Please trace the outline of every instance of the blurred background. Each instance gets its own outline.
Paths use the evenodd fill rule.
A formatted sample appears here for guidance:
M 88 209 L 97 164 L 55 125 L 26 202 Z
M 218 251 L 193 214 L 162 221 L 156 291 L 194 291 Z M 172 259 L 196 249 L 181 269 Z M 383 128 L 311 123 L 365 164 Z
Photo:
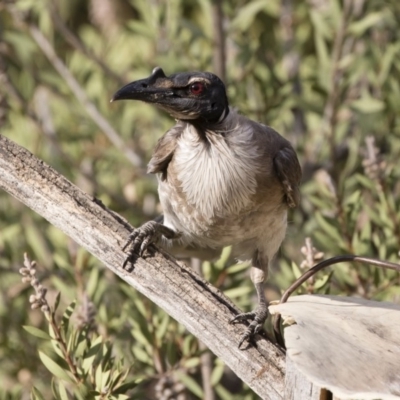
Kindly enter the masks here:
M 267 295 L 272 301 L 297 277 L 323 257 L 352 253 L 398 262 L 400 246 L 400 1 L 394 0 L 23 0 L 0 0 L 0 133 L 20 144 L 136 226 L 160 214 L 156 179 L 144 173 L 156 141 L 175 121 L 150 105 L 134 102 L 109 103 L 113 93 L 125 83 L 148 76 L 155 66 L 161 66 L 166 74 L 191 70 L 207 70 L 218 74 L 226 84 L 231 105 L 249 117 L 273 127 L 294 144 L 304 171 L 301 206 L 290 214 L 288 234 L 270 274 Z M 57 229 L 2 191 L 0 197 L 0 399 L 102 398 L 135 399 L 257 399 L 256 395 L 181 326 L 119 279 Z M 400 274 L 358 264 L 343 264 L 330 271 L 324 271 L 304 284 L 299 293 L 329 293 L 400 302 Z M 227 265 L 229 248 L 220 261 L 199 266 L 201 273 L 243 309 L 250 310 L 255 300 L 246 265 Z M 44 313 L 30 308 L 29 299 L 34 290 L 19 274 L 25 252 L 38 263 L 36 277 L 47 290 L 47 300 L 53 308 L 57 292 L 61 292 L 58 310 L 53 317 L 59 325 L 65 308 L 76 298 L 75 313 L 65 312 L 61 336 L 68 348 L 61 352 Z M 71 374 L 71 362 L 76 366 L 76 374 Z

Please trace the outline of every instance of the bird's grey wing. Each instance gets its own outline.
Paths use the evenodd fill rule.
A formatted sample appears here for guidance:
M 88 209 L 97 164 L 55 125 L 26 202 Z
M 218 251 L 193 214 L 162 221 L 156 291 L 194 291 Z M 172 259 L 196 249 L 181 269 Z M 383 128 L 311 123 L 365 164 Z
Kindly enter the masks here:
M 161 173 L 161 179 L 165 180 L 167 176 L 167 169 L 175 151 L 179 137 L 182 133 L 184 128 L 184 124 L 178 122 L 174 127 L 169 130 L 159 139 L 154 151 L 153 155 L 148 165 L 147 172 L 152 174 L 157 173 Z
M 302 174 L 300 165 L 296 154 L 293 148 L 289 145 L 280 149 L 273 160 L 275 171 L 283 187 L 287 203 L 290 208 L 296 207 L 299 203 L 300 197 L 299 187 Z

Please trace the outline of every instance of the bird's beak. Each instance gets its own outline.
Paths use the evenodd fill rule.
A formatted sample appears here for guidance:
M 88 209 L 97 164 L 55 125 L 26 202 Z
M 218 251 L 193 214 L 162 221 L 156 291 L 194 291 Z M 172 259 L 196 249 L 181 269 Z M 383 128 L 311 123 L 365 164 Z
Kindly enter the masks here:
M 159 66 L 153 69 L 152 73 L 148 78 L 135 81 L 126 85 L 117 91 L 112 98 L 111 102 L 119 100 L 129 99 L 134 100 L 140 100 L 146 102 L 155 103 L 172 93 L 170 80 L 165 75 L 163 71 Z

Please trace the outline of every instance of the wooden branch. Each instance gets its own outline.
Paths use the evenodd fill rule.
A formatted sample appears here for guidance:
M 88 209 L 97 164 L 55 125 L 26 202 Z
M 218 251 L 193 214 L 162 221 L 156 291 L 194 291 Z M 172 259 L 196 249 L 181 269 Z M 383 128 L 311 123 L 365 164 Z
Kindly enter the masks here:
M 121 269 L 125 256 L 121 249 L 121 245 L 126 239 L 132 228 L 120 217 L 109 210 L 97 200 L 87 195 L 50 167 L 27 151 L 0 134 L 0 187 L 41 215 L 87 250 L 130 285 L 142 293 L 158 305 L 179 322 L 204 343 L 263 399 L 284 399 L 285 356 L 276 346 L 259 335 L 255 346 L 251 345 L 246 350 L 239 350 L 237 346 L 245 327 L 241 325 L 231 325 L 227 322 L 239 311 L 234 304 L 219 291 L 188 267 L 180 264 L 172 257 L 151 247 L 146 258 L 137 258 L 131 272 Z

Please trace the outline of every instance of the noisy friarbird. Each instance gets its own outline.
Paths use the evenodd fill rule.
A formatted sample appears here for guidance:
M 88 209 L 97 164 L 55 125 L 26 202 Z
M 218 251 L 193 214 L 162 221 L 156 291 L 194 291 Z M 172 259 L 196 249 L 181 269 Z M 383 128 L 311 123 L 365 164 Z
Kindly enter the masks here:
M 239 344 L 251 339 L 262 327 L 268 315 L 267 304 L 264 293 L 264 283 L 268 274 L 268 267 L 285 237 L 288 208 L 295 207 L 299 201 L 299 186 L 301 178 L 301 168 L 294 149 L 288 141 L 270 127 L 246 118 L 229 106 L 224 83 L 215 75 L 208 72 L 183 72 L 166 76 L 161 68 L 156 67 L 148 78 L 132 82 L 117 91 L 112 100 L 138 100 L 154 104 L 174 117 L 177 123 L 159 139 L 148 167 L 148 173 L 157 174 L 159 196 L 164 215 L 158 220 L 147 222 L 131 234 L 127 248 L 130 255 L 137 253 L 141 255 L 150 243 L 157 243 L 174 255 L 184 257 L 197 257 L 201 259 L 216 259 L 225 246 L 232 246 L 232 255 L 238 260 L 251 262 L 250 276 L 258 294 L 258 305 L 254 311 L 237 315 L 231 322 L 248 320 L 250 323 Z

